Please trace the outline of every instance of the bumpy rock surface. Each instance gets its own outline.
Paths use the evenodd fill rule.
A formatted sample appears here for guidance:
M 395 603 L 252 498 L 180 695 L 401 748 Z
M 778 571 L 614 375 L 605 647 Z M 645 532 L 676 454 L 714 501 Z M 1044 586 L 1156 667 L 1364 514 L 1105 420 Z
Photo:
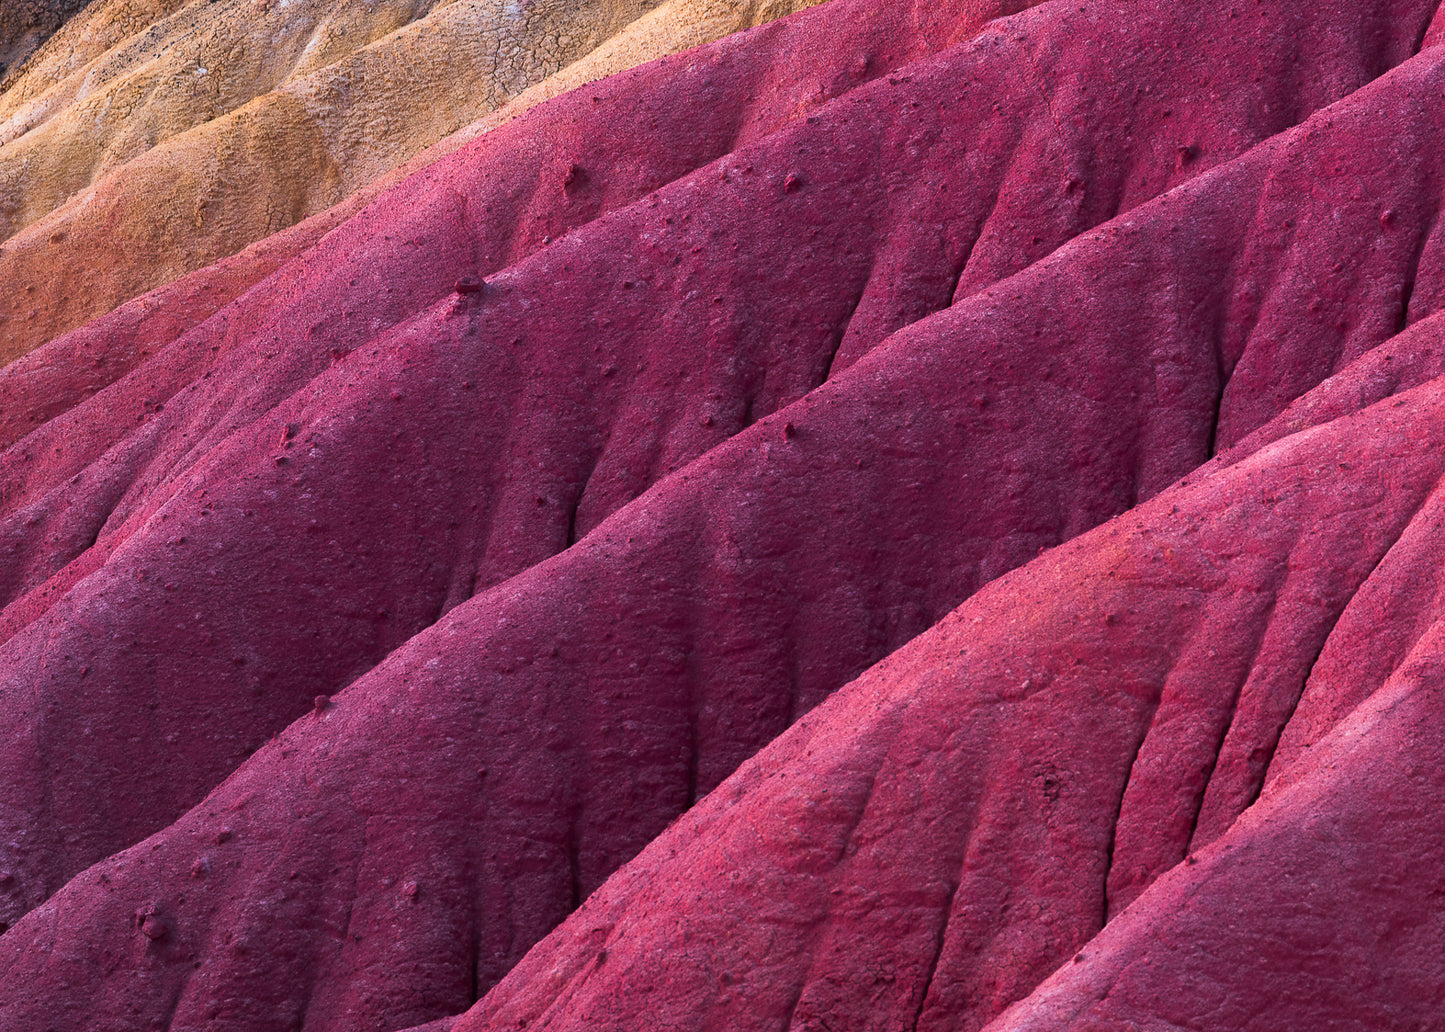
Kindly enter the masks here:
M 1026 1029 L 1165 1027 L 1289 1029 L 1316 1022 L 1343 1028 L 1404 1028 L 1431 1021 L 1434 999 L 1413 989 L 1445 974 L 1431 941 L 1441 835 L 1429 802 L 1441 789 L 1440 685 L 1430 674 L 1438 649 L 1445 379 L 1438 379 L 1199 475 L 995 583 L 812 713 L 741 770 L 612 880 L 458 1026 L 458 1032 L 508 1028 L 628 1028 L 880 1027 Z M 1439 319 L 1411 344 L 1445 347 Z M 1346 370 L 1357 388 L 1369 375 Z
M 1412 1028 L 1433 1022 L 1441 962 L 1430 902 L 1440 889 L 1436 638 L 1445 404 L 1445 239 L 1441 235 L 1445 18 L 1432 0 L 1204 8 L 1171 2 L 961 8 L 845 0 L 585 87 L 440 152 L 418 172 L 58 339 L 0 372 L 0 918 L 0 1025 L 21 1029 L 963 1028 Z
M 779 16 L 817 0 L 673 0 L 658 7 L 647 0 L 597 0 L 508 5 L 428 0 L 311 0 L 279 4 L 202 0 L 153 4 L 141 11 L 132 0 L 96 0 L 0 96 L 0 279 L 19 285 L 0 301 L 0 362 L 14 357 L 135 297 L 339 202 L 435 142 L 618 36 L 604 53 L 569 72 L 540 99 L 586 80 Z

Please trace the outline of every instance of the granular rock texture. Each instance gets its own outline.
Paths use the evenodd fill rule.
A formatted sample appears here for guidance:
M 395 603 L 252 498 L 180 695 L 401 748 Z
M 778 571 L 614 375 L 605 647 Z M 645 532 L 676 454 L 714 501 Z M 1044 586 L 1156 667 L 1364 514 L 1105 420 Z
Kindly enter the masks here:
M 1187 481 L 994 584 L 803 719 L 626 867 L 455 1028 L 465 1029 L 608 1027 L 741 1028 L 801 1026 L 1025 1029 L 1167 1027 L 1291 1029 L 1314 1023 L 1344 1028 L 1430 1027 L 1435 999 L 1411 989 L 1445 975 L 1434 941 L 1440 834 L 1430 801 L 1439 791 L 1439 688 L 1428 674 L 1438 640 L 1443 380 L 1437 379 Z M 1337 657 L 1374 652 L 1343 678 Z M 1381 617 L 1409 613 L 1380 643 Z M 1444 346 L 1438 322 L 1423 339 Z
M 22 1029 L 849 1029 L 1411 1028 L 1438 1022 L 1437 638 L 1445 413 L 1445 125 L 1445 20 L 1432 0 L 1203 7 L 1166 1 L 954 7 L 841 1 L 594 83 L 452 140 L 345 204 L 42 345 L 0 376 L 0 921 L 0 1027 Z

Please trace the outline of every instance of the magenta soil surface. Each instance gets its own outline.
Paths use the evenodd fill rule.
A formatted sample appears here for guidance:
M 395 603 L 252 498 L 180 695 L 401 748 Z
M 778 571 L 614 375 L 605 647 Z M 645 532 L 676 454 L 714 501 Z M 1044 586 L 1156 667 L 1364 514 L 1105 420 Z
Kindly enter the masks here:
M 0 924 L 0 1029 L 35 1030 L 933 1029 L 1442 1029 L 1441 631 L 1445 450 L 1445 48 L 1435 0 L 1213 5 L 1168 2 L 939 5 L 835 2 L 563 96 L 400 181 L 120 309 L 0 369 Z

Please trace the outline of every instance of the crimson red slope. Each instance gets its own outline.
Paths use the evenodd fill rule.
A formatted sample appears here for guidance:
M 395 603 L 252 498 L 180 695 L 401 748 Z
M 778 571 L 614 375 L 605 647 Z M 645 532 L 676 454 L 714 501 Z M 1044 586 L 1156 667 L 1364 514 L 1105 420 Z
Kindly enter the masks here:
M 187 334 L 95 403 L 48 423 L 2 459 L 6 468 L 0 495 L 12 516 L 8 601 L 53 574 L 97 537 L 103 525 L 120 526 L 156 482 L 176 479 L 206 448 L 274 405 L 344 354 L 445 296 L 460 276 L 484 272 L 528 254 L 551 234 L 558 234 L 606 209 L 614 194 L 627 201 L 708 156 L 886 67 L 908 49 L 898 44 L 882 47 L 881 58 L 868 44 L 907 37 L 889 17 L 861 25 L 838 10 L 837 31 L 821 42 L 855 48 L 862 63 L 846 63 L 839 72 L 791 70 L 773 57 L 783 28 L 749 37 L 750 47 L 707 53 L 679 78 L 660 67 L 593 89 L 515 131 L 501 130 L 453 161 L 416 179 L 194 334 Z M 74 375 L 74 387 L 61 395 L 96 388 L 95 366 L 118 367 L 109 350 L 111 324 L 68 339 L 58 353 L 18 365 L 4 386 L 21 397 Z M 682 148 L 646 151 L 637 160 L 608 150 L 631 147 L 654 125 L 680 125 L 677 105 L 716 113 L 717 125 L 691 126 Z M 838 53 L 820 43 L 805 21 L 783 54 Z M 77 492 L 70 480 L 88 467 L 98 467 L 105 484 Z M 608 101 L 603 146 L 591 147 L 601 101 Z M 456 219 L 464 196 L 468 213 L 461 233 L 435 232 Z M 133 356 L 130 317 L 120 322 L 120 351 Z M 757 309 L 756 299 L 732 297 L 727 300 L 737 318 L 738 308 Z M 585 288 L 597 294 L 617 289 L 610 276 Z M 755 104 L 736 102 L 744 90 L 757 91 L 769 99 Z M 590 174 L 575 164 L 580 152 L 601 163 Z M 957 33 L 972 25 L 968 17 L 940 27 Z M 34 614 L 36 598 L 21 617 L 10 614 L 11 629 Z M 134 426 L 117 412 L 162 425 Z M 176 416 L 176 391 L 188 408 L 183 418 Z M 147 418 L 169 404 L 171 414 L 158 421 Z
M 1219 339 L 1176 317 L 1187 310 L 1209 328 L 1230 303 L 1216 264 L 1253 246 L 1254 270 L 1286 298 L 1373 223 L 1377 198 L 1401 172 L 1382 156 L 1378 182 L 1356 201 L 1269 187 L 1346 153 L 1385 153 L 1367 144 L 1380 105 L 1403 114 L 1439 89 L 1439 59 L 1420 58 L 1284 139 L 1141 210 L 1132 222 L 1079 241 L 1051 260 L 901 334 L 804 400 L 667 479 L 563 554 L 461 606 L 348 691 L 258 754 L 200 808 L 160 836 L 88 873 L 10 932 L 8 979 L 31 986 L 39 975 L 22 944 L 53 933 L 66 941 L 44 1006 L 79 1027 L 128 1013 L 138 1025 L 162 1016 L 150 1001 L 177 1001 L 175 1026 L 260 1027 L 304 1014 L 318 1027 L 365 1020 L 381 1027 L 440 1014 L 505 971 L 527 946 L 689 802 L 847 675 L 928 624 L 986 576 L 1089 524 L 1135 484 L 1151 491 L 1206 452 L 1220 383 L 1205 376 L 1190 391 L 1158 392 L 1155 367 L 1219 369 Z M 156 941 L 124 965 L 124 995 L 107 996 L 91 952 L 147 905 Z M 1304 369 L 1305 341 L 1279 307 L 1280 323 L 1230 324 L 1246 355 L 1270 348 L 1282 369 Z M 1403 240 L 1382 235 L 1360 245 L 1360 282 L 1372 285 L 1409 264 L 1429 225 Z M 1399 318 L 1398 297 L 1371 291 L 1334 300 L 1381 334 Z M 1150 839 L 1123 852 L 1113 896 L 1122 901 L 1157 869 Z M 1385 513 L 1404 520 L 1433 468 L 1423 455 Z M 1294 220 L 1290 248 L 1258 248 L 1252 224 Z M 1322 614 L 1300 605 L 1283 640 L 1323 637 Z M 990 998 L 999 1006 L 1031 986 L 1047 949 Z M 1430 120 L 1421 102 L 1416 144 L 1390 160 L 1430 162 Z M 1257 764 L 1232 772 L 1226 801 L 1249 795 L 1263 775 Z M 1268 410 L 1269 401 L 1224 393 L 1244 424 Z M 1109 314 L 1119 297 L 1147 312 L 1164 298 L 1158 322 Z M 1342 533 L 1373 549 L 1390 535 L 1347 521 Z M 1112 445 L 1169 437 L 1183 442 L 1174 454 Z M 1328 544 L 1314 549 L 1355 569 L 1368 558 Z M 1277 704 L 1293 669 L 1284 663 L 1262 697 Z M 1339 350 L 1316 342 L 1319 379 Z M 1054 450 L 1016 430 L 1046 425 Z M 265 900 L 285 900 L 285 919 L 263 918 Z M 30 1001 L 6 1000 L 16 1021 Z M 1322 569 L 1312 599 L 1333 582 Z M 209 518 L 238 518 L 220 503 Z M 1227 720 L 1217 704 L 1200 719 Z M 1417 283 L 1439 276 L 1422 264 Z M 299 985 L 291 969 L 316 974 Z
M 1405 56 L 1432 4 L 1415 10 L 1328 8 L 1279 34 L 1271 18 L 1244 24 L 1229 18 L 1212 32 L 1232 34 L 1207 61 L 1172 52 L 1181 29 L 1167 9 L 1144 8 L 1138 25 L 1099 25 L 1097 14 L 1051 9 L 1037 33 L 1022 21 L 1008 38 L 1015 48 L 981 70 L 1010 105 L 971 129 L 972 147 L 1013 153 L 1013 168 L 969 169 L 985 207 L 976 217 L 987 243 L 970 256 L 966 282 L 976 287 L 1051 249 L 1081 227 L 1092 225 L 1264 137 L 1365 82 Z M 337 313 L 366 308 L 325 326 L 326 343 L 343 351 L 438 299 L 465 269 L 416 250 L 400 227 L 389 234 L 386 221 L 397 212 L 438 206 L 417 222 L 445 220 L 453 190 L 462 187 L 474 209 L 490 209 L 489 219 L 475 220 L 481 271 L 525 257 L 544 239 L 575 225 L 577 202 L 595 203 L 596 182 L 574 197 L 557 188 L 583 153 L 598 153 L 609 196 L 626 201 L 714 155 L 718 141 L 739 134 L 743 143 L 816 97 L 827 97 L 908 55 L 898 43 L 877 52 L 882 41 L 915 39 L 890 22 L 879 26 L 837 7 L 846 34 L 815 11 L 718 48 L 705 49 L 694 61 L 705 68 L 682 85 L 671 78 L 675 64 L 628 75 L 580 93 L 572 107 L 550 107 L 513 134 L 502 131 L 439 171 L 470 179 L 417 180 L 307 263 L 244 305 L 257 314 L 247 322 L 240 306 L 212 325 L 207 345 L 274 336 L 290 350 L 307 352 L 297 334 L 316 329 L 315 308 Z M 92 369 L 99 361 L 124 371 L 129 365 L 106 354 L 110 323 L 103 321 L 82 341 L 60 348 L 4 386 L 23 412 L 28 380 L 41 370 L 69 369 L 76 385 L 59 389 L 54 372 L 41 381 L 49 391 L 70 397 L 105 382 Z M 669 171 L 653 168 L 657 147 L 633 155 L 589 134 L 599 122 L 587 112 L 591 95 L 628 147 L 657 127 L 685 125 L 675 107 L 726 113 L 716 131 L 691 127 L 668 152 Z M 82 453 L 68 441 L 60 463 L 48 459 L 54 484 L 62 482 L 117 441 L 114 419 L 64 423 L 65 436 L 90 442 Z M 182 383 L 202 374 L 190 365 L 180 372 L 161 361 L 146 363 L 146 397 L 109 398 L 110 409 L 163 403 Z M 898 290 L 917 239 L 895 240 L 870 291 Z M 900 301 L 920 314 L 938 306 L 916 296 L 938 290 L 927 275 L 957 274 L 932 255 Z M 1058 93 L 1046 109 L 1027 87 L 1009 96 L 1017 67 L 1038 67 Z M 861 312 L 854 335 L 877 340 L 875 321 L 896 327 L 906 314 L 868 315 L 868 308 L 887 308 L 887 295 Z M 364 270 L 372 293 L 391 292 L 386 309 L 356 304 L 358 268 Z M 1289 69 L 1308 58 L 1322 81 L 1294 81 Z M 1050 126 L 1061 106 L 1070 135 L 1062 152 Z M 835 74 L 805 68 L 820 52 L 838 57 Z M 1119 109 L 1136 110 L 1128 130 L 1144 139 L 1120 138 Z M 930 213 L 958 221 L 962 212 L 933 201 Z M 317 370 L 313 365 L 275 388 L 294 387 Z M 616 183 L 618 165 L 634 172 L 641 161 L 645 173 Z M 128 331 L 121 328 L 117 351 L 133 354 Z M 1029 145 L 1014 151 L 1020 125 L 1029 126 Z M 977 24 L 969 17 L 949 27 L 955 35 Z M 966 227 L 956 246 L 972 247 L 973 235 Z M 1095 48 L 1117 55 L 1100 68 Z M 936 39 L 939 26 L 924 25 L 917 34 Z M 528 149 L 564 141 L 540 157 Z M 1187 155 L 1177 154 L 1176 140 L 1188 137 Z M 532 218 L 559 221 L 518 229 Z M 799 40 L 778 35 L 797 24 Z M 751 105 L 739 98 L 744 89 L 758 95 Z M 56 440 L 59 426 L 33 446 Z M 920 146 L 901 136 L 892 146 Z M 779 53 L 803 66 L 789 69 Z M 1254 91 L 1269 82 L 1269 97 Z
M 1020 1029 L 1129 1028 L 1128 1022 L 1226 1028 L 1408 1028 L 1433 1020 L 1441 958 L 1428 944 L 1439 832 L 1425 815 L 1438 782 L 1426 772 L 1442 747 L 1434 657 L 1438 650 L 1443 381 L 1438 379 L 1359 414 L 1283 440 L 1223 470 L 1200 476 L 989 586 L 956 612 L 803 719 L 604 886 L 455 1028 L 743 1028 L 794 1027 Z M 1423 630 L 1399 665 L 1359 686 L 1369 700 L 1332 727 L 1316 748 L 1290 757 L 1275 755 L 1294 709 L 1327 688 L 1313 662 L 1322 648 L 1374 621 L 1363 596 L 1389 588 L 1423 608 Z M 1268 765 L 1274 781 L 1242 821 Z M 1029 997 L 992 1026 L 1006 1005 Z M 1224 762 L 1238 748 L 1249 763 Z
M 1286 1031 L 1308 1026 L 1355 1030 L 1435 1028 L 1439 1021 L 1439 896 L 1445 889 L 1438 860 L 1442 844 L 1436 806 L 1442 787 L 1439 661 L 1442 645 L 1437 607 L 1429 631 L 1394 674 L 1293 766 L 1286 768 L 1289 783 L 1277 786 L 1192 865 L 1165 877 L 1091 943 L 1080 963 L 1065 965 L 1030 997 L 989 1026 L 990 1032 L 1037 1032 L 1062 1028 L 1127 1029 L 1145 1023 Z M 1438 567 L 1438 513 L 1433 561 Z

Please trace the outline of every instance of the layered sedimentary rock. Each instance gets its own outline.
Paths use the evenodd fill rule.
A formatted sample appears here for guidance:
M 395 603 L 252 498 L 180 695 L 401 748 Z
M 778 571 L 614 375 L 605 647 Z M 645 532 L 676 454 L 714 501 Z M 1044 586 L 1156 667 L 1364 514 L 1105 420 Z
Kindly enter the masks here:
M 1203 9 L 1172 3 L 946 11 L 848 0 L 564 95 L 444 154 L 407 179 L 46 345 L 0 373 L 8 448 L 0 457 L 0 833 L 0 1023 L 17 1028 L 883 1028 L 1296 1027 L 1407 1028 L 1432 1020 L 1439 961 L 1427 905 L 1439 883 L 1431 808 L 1442 388 L 1441 21 L 1435 2 Z
M 763 2 L 558 2 L 515 7 L 496 3 L 340 0 L 274 5 L 172 1 L 138 13 L 130 0 L 102 0 L 87 7 L 0 98 L 0 278 L 19 286 L 0 302 L 0 360 L 8 360 L 131 299 L 335 204 L 442 138 L 618 36 L 606 52 L 572 70 L 551 92 L 807 6 L 810 0 Z M 650 8 L 650 16 L 634 30 L 631 23 Z
M 577 207 L 570 198 L 553 197 L 547 223 L 530 229 L 502 220 L 497 233 L 516 237 L 502 258 L 513 260 L 560 231 L 694 168 L 809 112 L 837 94 L 886 73 L 928 51 L 933 41 L 956 42 L 989 18 L 1019 6 L 1006 1 L 947 10 L 897 4 L 857 19 L 856 31 L 834 28 L 827 44 L 855 53 L 855 67 L 819 71 L 797 44 L 817 38 L 778 27 L 711 52 L 720 72 L 708 81 L 692 80 L 686 93 L 668 89 L 665 78 L 677 69 L 660 68 L 644 76 L 646 87 L 621 79 L 597 86 L 592 110 L 579 101 L 488 146 L 478 163 L 497 162 L 512 166 L 515 174 L 501 188 L 519 194 L 501 203 L 547 205 L 548 184 L 528 184 L 543 160 L 600 163 L 666 124 L 677 127 L 666 152 L 626 163 L 659 169 L 646 177 L 616 176 L 601 206 Z M 549 80 L 492 115 L 452 136 L 328 210 L 245 249 L 240 254 L 148 294 L 71 333 L 4 370 L 10 403 L 0 410 L 0 443 L 7 444 L 133 369 L 139 361 L 201 323 L 359 211 L 403 177 L 457 150 L 479 133 L 506 122 L 545 97 L 555 84 Z M 107 233 L 99 229 L 81 242 L 65 238 L 76 251 L 76 275 L 88 277 L 100 254 L 110 258 L 98 263 L 124 277 L 136 275 Z M 74 281 L 62 275 L 41 286 L 27 285 L 9 296 L 15 311 L 57 311 L 44 300 Z M 606 47 L 555 78 L 570 82 L 573 75 L 598 73 L 637 51 Z M 731 112 L 723 124 L 737 136 L 689 131 L 695 112 L 717 105 Z M 676 6 L 669 2 L 638 24 L 667 25 Z M 630 98 L 635 91 L 648 95 L 649 103 L 637 106 Z M 37 329 L 38 340 L 54 327 Z M 624 32 L 619 44 L 635 38 Z M 592 118 L 600 110 L 609 120 Z

